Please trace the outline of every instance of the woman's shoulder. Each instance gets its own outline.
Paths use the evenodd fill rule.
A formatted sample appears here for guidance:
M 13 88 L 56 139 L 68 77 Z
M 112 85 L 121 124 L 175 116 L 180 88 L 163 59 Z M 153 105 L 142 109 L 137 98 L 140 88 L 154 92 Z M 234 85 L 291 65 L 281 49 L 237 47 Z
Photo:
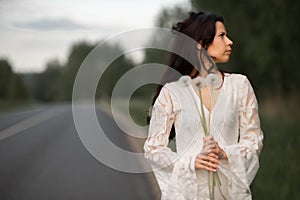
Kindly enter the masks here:
M 224 77 L 229 79 L 236 80 L 243 80 L 247 79 L 247 76 L 242 74 L 234 73 L 226 73 L 228 72 L 224 73 Z
M 168 90 L 174 91 L 181 90 L 183 88 L 187 87 L 191 82 L 191 78 L 188 76 L 183 76 L 178 79 L 178 80 L 166 83 L 164 86 L 164 87 L 170 89 Z
M 237 84 L 239 86 L 243 85 L 249 82 L 249 81 L 246 75 L 234 73 L 224 73 L 224 79 L 229 82 L 233 84 Z
M 227 86 L 235 91 L 237 91 L 239 94 L 240 95 L 244 97 L 249 95 L 250 94 L 254 93 L 254 91 L 251 83 L 247 77 L 246 75 L 238 74 L 229 74 L 225 75 L 226 79 L 225 79 L 227 83 Z
M 162 91 L 166 92 L 177 99 L 178 100 L 182 98 L 183 95 L 184 97 L 189 90 L 188 88 L 192 81 L 190 77 L 188 76 L 183 76 L 178 79 L 178 80 L 170 82 L 167 83 L 163 85 Z

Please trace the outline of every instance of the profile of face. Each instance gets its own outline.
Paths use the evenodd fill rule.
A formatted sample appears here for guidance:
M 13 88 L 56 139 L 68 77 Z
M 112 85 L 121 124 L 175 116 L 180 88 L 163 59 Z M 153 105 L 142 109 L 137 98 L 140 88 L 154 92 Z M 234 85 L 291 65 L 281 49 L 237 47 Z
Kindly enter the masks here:
M 208 55 L 213 59 L 215 63 L 224 63 L 228 61 L 230 57 L 231 53 L 231 47 L 233 44 L 233 42 L 228 38 L 226 30 L 224 24 L 221 22 L 217 21 L 215 25 L 216 29 L 215 37 L 214 38 L 212 43 L 208 46 L 207 51 Z

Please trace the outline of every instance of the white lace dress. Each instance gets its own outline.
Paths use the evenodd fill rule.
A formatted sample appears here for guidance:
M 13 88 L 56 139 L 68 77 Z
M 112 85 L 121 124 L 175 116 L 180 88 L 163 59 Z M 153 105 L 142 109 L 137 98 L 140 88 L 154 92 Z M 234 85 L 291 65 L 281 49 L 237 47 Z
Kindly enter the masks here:
M 162 199 L 202 199 L 209 199 L 208 180 L 208 173 L 204 170 L 195 170 L 194 163 L 196 156 L 202 149 L 204 133 L 201 125 L 199 112 L 200 108 L 199 99 L 190 83 L 181 80 L 164 85 L 153 107 L 151 119 L 149 127 L 149 134 L 144 146 L 145 156 L 150 162 L 162 193 Z M 259 165 L 259 155 L 262 148 L 263 134 L 260 127 L 257 102 L 254 92 L 248 80 L 245 76 L 236 74 L 225 74 L 224 81 L 219 96 L 211 114 L 211 119 L 210 130 L 215 139 L 224 150 L 228 157 L 228 161 L 222 161 L 218 170 L 218 174 L 221 180 L 221 190 L 226 199 L 251 199 L 250 185 L 257 172 Z M 167 146 L 170 129 L 174 123 L 176 134 L 176 152 L 174 152 Z M 218 189 L 216 190 L 215 199 L 223 199 Z M 209 112 L 205 109 L 206 116 Z

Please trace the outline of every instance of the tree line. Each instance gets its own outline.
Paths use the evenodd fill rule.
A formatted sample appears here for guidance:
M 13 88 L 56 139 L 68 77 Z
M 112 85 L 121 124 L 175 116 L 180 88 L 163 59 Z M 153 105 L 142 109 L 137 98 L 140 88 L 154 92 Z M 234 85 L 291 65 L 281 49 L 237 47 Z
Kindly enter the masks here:
M 32 100 L 42 102 L 71 101 L 72 97 L 72 91 L 77 72 L 84 60 L 92 50 L 96 47 L 96 43 L 92 44 L 84 41 L 82 41 L 72 45 L 67 61 L 64 65 L 56 59 L 51 60 L 46 63 L 46 69 L 40 73 L 26 73 L 22 74 L 13 72 L 12 67 L 8 60 L 9 59 L 0 59 L 0 100 Z M 101 88 L 99 85 L 96 95 L 98 97 L 109 98 L 113 89 L 114 85 L 120 77 L 123 74 L 133 66 L 132 61 L 124 56 L 122 56 L 116 60 L 108 67 L 100 81 L 101 83 Z M 106 53 L 111 54 L 121 51 L 121 47 L 117 45 L 106 45 L 105 47 Z
M 25 88 L 20 74 L 17 74 L 12 71 L 12 67 L 8 60 L 4 59 L 0 59 L 0 100 L 10 100 L 15 99 L 20 100 L 26 98 L 28 96 Z
M 209 1 L 189 0 L 192 6 L 192 10 L 197 11 L 202 10 L 215 12 L 224 16 L 226 28 L 230 38 L 234 41 L 233 52 L 230 62 L 219 66 L 224 71 L 241 73 L 247 75 L 254 86 L 258 87 L 260 96 L 277 93 L 281 95 L 292 94 L 297 94 L 299 90 L 298 86 L 300 83 L 300 74 L 297 64 L 297 58 L 299 54 L 298 20 L 298 10 L 300 7 L 300 2 L 295 0 L 281 0 L 268 2 L 256 0 L 244 2 L 236 2 L 235 0 L 221 1 L 213 0 Z M 81 64 L 86 57 L 96 46 L 96 44 L 91 44 L 83 41 L 73 44 L 66 63 L 62 64 L 57 60 L 52 60 L 47 63 L 45 72 L 35 74 L 17 74 L 12 71 L 12 67 L 7 59 L 0 60 L 0 99 L 32 99 L 45 102 L 58 101 L 71 101 L 73 84 L 78 70 Z M 106 71 L 102 79 L 102 87 L 97 90 L 97 97 L 109 98 L 114 85 L 119 77 L 134 66 L 133 61 L 122 55 Z M 188 9 L 178 6 L 176 7 L 163 9 L 156 18 L 156 26 L 170 28 L 174 23 L 187 17 Z M 144 51 L 145 57 L 142 63 L 156 62 L 166 64 L 167 53 L 159 50 L 148 49 Z M 107 46 L 107 53 L 111 53 L 122 50 L 120 46 L 117 45 L 113 46 Z M 145 90 L 140 90 L 142 96 L 148 93 L 152 94 L 153 86 Z M 163 39 L 156 36 L 154 40 L 157 42 L 163 42 Z

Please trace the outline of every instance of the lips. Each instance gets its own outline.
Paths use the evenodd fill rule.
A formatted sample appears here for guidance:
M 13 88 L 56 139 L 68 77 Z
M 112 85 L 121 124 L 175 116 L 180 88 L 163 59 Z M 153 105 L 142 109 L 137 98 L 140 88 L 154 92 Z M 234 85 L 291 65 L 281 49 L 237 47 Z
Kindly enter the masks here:
M 232 50 L 226 50 L 225 52 L 229 54 L 231 54 Z

